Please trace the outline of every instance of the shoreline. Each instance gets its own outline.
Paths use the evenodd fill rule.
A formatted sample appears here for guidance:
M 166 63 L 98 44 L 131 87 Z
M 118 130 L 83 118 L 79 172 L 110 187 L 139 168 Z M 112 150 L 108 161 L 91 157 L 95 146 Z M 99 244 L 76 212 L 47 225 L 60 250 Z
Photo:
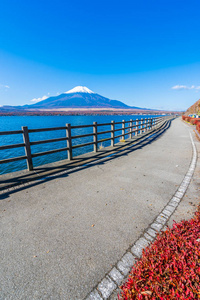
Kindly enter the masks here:
M 100 109 L 96 108 L 92 109 L 84 109 L 86 108 L 78 109 L 74 108 L 74 109 L 63 108 L 62 110 L 54 109 L 55 110 L 48 109 L 50 110 L 29 110 L 25 111 L 17 110 L 15 111 L 0 109 L 0 117 L 3 116 L 54 116 L 73 115 L 77 116 L 82 115 L 163 115 L 167 114 L 172 115 L 181 115 L 182 113 L 183 112 L 169 111 L 148 110 L 124 109 L 110 109 L 104 108 Z

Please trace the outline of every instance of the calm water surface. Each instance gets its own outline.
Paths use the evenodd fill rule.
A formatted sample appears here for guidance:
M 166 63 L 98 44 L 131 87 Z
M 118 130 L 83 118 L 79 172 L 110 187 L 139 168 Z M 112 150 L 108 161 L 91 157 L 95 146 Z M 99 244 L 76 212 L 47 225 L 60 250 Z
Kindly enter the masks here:
M 0 131 L 21 130 L 22 126 L 28 126 L 29 129 L 33 129 L 55 127 L 61 127 L 69 123 L 73 126 L 78 125 L 87 125 L 91 124 L 95 121 L 98 123 L 109 123 L 113 120 L 117 122 L 126 121 L 144 118 L 153 117 L 148 115 L 135 115 L 123 116 L 125 115 L 109 116 L 94 115 L 92 116 L 9 116 L 11 117 L 6 116 L 0 117 Z M 67 158 L 67 152 L 63 151 L 58 153 L 51 154 L 35 158 L 33 158 L 33 163 L 34 167 L 57 161 L 62 160 Z M 30 133 L 30 141 L 44 140 L 53 138 L 66 137 L 66 133 L 64 129 L 58 131 L 54 131 L 35 133 Z M 0 174 L 2 174 L 22 170 L 27 168 L 26 161 L 22 160 L 23 161 L 11 162 L 13 163 L 0 164 Z M 31 146 L 32 153 L 42 152 L 54 149 L 66 147 L 66 141 Z M 21 133 L 16 135 L 0 136 L 0 146 L 14 144 L 23 143 L 23 138 Z M 0 160 L 13 157 L 21 156 L 25 155 L 24 147 L 20 148 L 4 150 L 0 150 Z M 73 157 L 87 152 L 93 151 L 93 145 L 82 147 L 73 150 Z M 79 135 L 93 132 L 93 128 L 84 128 L 80 129 L 72 129 L 72 135 Z M 71 143 L 75 145 L 94 141 L 92 136 L 80 139 L 74 139 Z M 110 130 L 110 126 L 102 126 L 97 129 L 103 131 Z M 102 135 L 98 135 L 98 139 L 110 137 L 110 133 Z M 110 141 L 101 143 L 101 146 L 105 147 L 110 145 Z M 120 130 L 116 134 L 117 135 L 121 134 Z M 118 125 L 118 129 L 122 126 Z M 120 141 L 116 139 L 115 142 Z

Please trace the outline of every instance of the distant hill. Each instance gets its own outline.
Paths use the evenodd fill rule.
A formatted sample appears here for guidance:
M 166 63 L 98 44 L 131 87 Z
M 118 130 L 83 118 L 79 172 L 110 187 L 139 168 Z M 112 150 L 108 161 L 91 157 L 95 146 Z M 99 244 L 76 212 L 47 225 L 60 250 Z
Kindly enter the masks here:
M 197 101 L 191 106 L 187 109 L 185 113 L 186 115 L 193 114 L 200 114 L 200 99 Z
M 57 96 L 51 97 L 37 103 L 31 105 L 27 105 L 23 106 L 23 108 L 28 109 L 51 109 L 74 108 L 88 108 L 86 109 L 93 108 L 102 108 L 125 109 L 142 109 L 138 107 L 131 107 L 118 100 L 111 100 L 96 93 L 95 93 L 87 88 L 87 87 L 78 86 L 67 92 L 61 94 Z

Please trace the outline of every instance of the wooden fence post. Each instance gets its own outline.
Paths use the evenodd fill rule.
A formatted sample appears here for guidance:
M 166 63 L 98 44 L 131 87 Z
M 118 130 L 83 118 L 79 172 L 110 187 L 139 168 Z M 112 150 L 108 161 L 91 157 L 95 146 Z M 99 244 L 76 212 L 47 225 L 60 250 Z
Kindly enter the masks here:
M 143 119 L 141 119 L 140 130 L 140 134 L 144 133 L 143 132 Z
M 132 136 L 132 132 L 133 126 L 132 128 L 133 124 L 133 120 L 131 118 L 130 121 L 130 126 L 129 124 L 130 128 L 129 130 L 130 132 L 129 137 L 131 140 Z
M 135 136 L 139 135 L 138 134 L 138 119 L 136 119 L 135 126 L 136 124 L 135 131 L 136 129 L 135 133 Z
M 153 129 L 153 118 L 151 118 L 151 125 L 150 129 Z
M 66 134 L 68 139 L 67 139 L 68 155 L 68 160 L 72 160 L 72 147 L 71 132 L 71 124 L 67 123 L 69 124 L 66 124 Z
M 147 128 L 147 119 L 145 117 L 144 122 L 144 134 L 146 132 Z
M 114 137 L 115 125 L 115 121 L 111 121 L 111 146 L 114 147 Z
M 97 122 L 93 122 L 93 132 L 94 136 L 93 134 L 94 148 L 94 149 L 95 154 L 98 150 L 97 143 Z
M 25 145 L 25 151 L 27 158 L 27 167 L 29 171 L 32 171 L 33 169 L 33 165 L 31 151 L 30 142 L 29 137 L 28 128 L 27 126 L 23 126 L 22 128 L 23 134 L 23 138 Z
M 122 140 L 125 140 L 125 128 L 124 130 L 125 126 L 125 120 L 122 120 Z
M 155 128 L 157 128 L 157 121 L 158 121 L 156 117 L 155 122 Z

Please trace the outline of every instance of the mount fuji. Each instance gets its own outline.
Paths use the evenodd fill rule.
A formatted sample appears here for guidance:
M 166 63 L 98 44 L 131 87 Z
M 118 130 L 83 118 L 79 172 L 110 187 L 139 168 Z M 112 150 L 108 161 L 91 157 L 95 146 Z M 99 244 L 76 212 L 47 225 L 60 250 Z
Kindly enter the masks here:
M 131 109 L 129 108 L 141 109 L 137 107 L 131 107 L 118 100 L 111 100 L 96 93 L 95 93 L 86 87 L 82 86 L 78 86 L 74 88 L 57 96 L 50 97 L 34 104 L 29 105 L 25 105 L 24 108 L 35 109 L 51 109 L 76 108 L 88 108 L 86 109 L 94 108 L 98 108 L 121 109 Z

